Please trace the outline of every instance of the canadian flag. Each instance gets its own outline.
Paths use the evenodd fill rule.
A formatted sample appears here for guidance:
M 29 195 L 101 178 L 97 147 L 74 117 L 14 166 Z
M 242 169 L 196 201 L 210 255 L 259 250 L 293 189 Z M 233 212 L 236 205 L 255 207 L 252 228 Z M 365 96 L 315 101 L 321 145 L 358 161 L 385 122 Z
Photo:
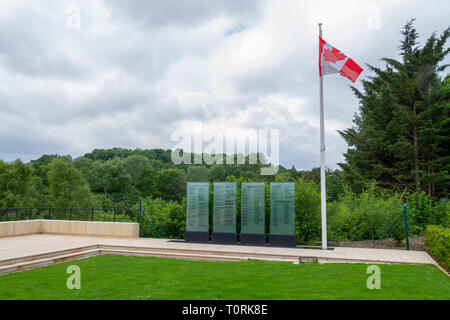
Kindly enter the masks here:
M 352 81 L 355 82 L 363 70 L 360 66 L 356 64 L 353 60 L 345 55 L 337 49 L 319 37 L 319 71 L 321 76 L 329 74 L 338 73 L 348 78 Z

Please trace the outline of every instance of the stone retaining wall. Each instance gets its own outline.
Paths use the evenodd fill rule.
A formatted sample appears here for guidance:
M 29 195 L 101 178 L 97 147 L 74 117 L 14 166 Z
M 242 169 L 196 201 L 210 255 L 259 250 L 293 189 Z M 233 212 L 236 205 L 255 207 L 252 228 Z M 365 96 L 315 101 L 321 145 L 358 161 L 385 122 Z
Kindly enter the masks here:
M 89 235 L 94 236 L 134 237 L 132 238 L 139 238 L 139 223 L 100 222 L 82 221 L 48 220 L 29 220 L 27 221 L 22 221 L 0 222 L 0 237 L 16 236 L 23 235 L 40 233 L 57 234 Z

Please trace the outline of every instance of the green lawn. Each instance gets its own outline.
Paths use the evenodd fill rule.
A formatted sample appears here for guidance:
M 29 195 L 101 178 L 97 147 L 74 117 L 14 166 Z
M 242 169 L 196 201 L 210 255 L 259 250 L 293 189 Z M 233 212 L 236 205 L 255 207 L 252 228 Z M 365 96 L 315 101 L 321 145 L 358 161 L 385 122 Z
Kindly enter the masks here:
M 396 299 L 450 299 L 450 278 L 433 265 L 381 265 L 381 290 L 370 290 L 365 286 L 368 277 L 366 264 L 306 264 L 294 265 L 290 263 L 253 261 L 243 262 L 216 262 L 167 259 L 147 257 L 98 256 L 88 259 L 69 262 L 38 269 L 0 276 L 0 299 L 233 299 Z M 69 290 L 66 286 L 67 277 L 71 276 L 65 272 L 69 265 L 78 265 L 81 269 L 81 290 Z

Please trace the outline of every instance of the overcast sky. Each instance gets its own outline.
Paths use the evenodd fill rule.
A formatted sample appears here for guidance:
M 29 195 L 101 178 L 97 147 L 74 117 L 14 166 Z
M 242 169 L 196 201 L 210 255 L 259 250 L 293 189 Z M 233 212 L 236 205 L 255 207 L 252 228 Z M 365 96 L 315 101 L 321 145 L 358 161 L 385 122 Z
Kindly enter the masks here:
M 366 63 L 381 66 L 380 57 L 398 57 L 397 48 L 401 36 L 399 32 L 407 20 L 415 18 L 422 43 L 434 30 L 440 34 L 449 25 L 450 5 L 448 1 L 375 0 L 371 1 L 308 1 L 290 0 L 161 0 L 157 1 L 91 0 L 0 0 L 0 159 L 10 161 L 20 158 L 26 162 L 43 154 L 69 154 L 75 157 L 99 148 L 172 148 L 171 135 L 175 129 L 199 130 L 217 129 L 238 132 L 245 129 L 280 129 L 280 161 L 283 166 L 307 169 L 319 166 L 319 134 L 318 21 L 323 23 L 324 39 L 352 58 L 364 68 Z M 346 150 L 346 142 L 335 132 L 350 127 L 359 104 L 349 88 L 350 81 L 337 74 L 324 77 L 327 166 L 336 168 Z M 365 70 L 356 84 L 362 79 L 371 74 Z M 77 9 L 80 13 L 79 25 Z

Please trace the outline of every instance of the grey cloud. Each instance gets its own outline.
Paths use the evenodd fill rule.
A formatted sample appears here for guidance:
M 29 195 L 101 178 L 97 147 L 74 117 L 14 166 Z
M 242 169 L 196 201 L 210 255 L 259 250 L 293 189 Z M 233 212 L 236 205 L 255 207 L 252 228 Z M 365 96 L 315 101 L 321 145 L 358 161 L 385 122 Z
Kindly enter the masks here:
M 161 27 L 170 26 L 195 27 L 211 19 L 223 16 L 229 16 L 250 21 L 258 17 L 266 0 L 229 0 L 225 1 L 221 0 L 210 0 L 206 1 L 200 0 L 168 0 L 160 1 L 156 0 L 142 1 L 133 1 L 105 0 L 105 3 L 113 8 L 115 16 L 119 19 L 126 18 L 138 25 L 146 27 Z
M 7 160 L 14 160 L 20 156 L 20 158 L 29 160 L 29 155 L 33 155 L 42 154 L 42 150 L 46 150 L 49 153 L 58 153 L 62 154 L 69 153 L 73 150 L 63 141 L 60 141 L 55 137 L 48 134 L 41 134 L 41 129 L 38 125 L 34 125 L 30 122 L 23 123 L 20 119 L 9 119 L 8 123 L 3 123 L 0 130 L 0 145 L 1 155 L 0 159 L 7 156 L 7 155 L 14 156 L 14 158 L 7 158 Z
M 89 70 L 86 65 L 81 64 L 68 55 L 66 50 L 67 32 L 64 23 L 65 16 L 63 10 L 59 10 L 59 14 L 53 10 L 44 10 L 46 4 L 42 2 L 42 6 L 27 2 L 26 6 L 13 8 L 0 19 L 0 64 L 1 68 L 16 74 L 22 74 L 34 77 L 54 77 L 66 79 L 78 79 L 82 80 L 91 75 L 93 70 Z M 56 5 L 57 8 L 61 9 L 61 5 Z

